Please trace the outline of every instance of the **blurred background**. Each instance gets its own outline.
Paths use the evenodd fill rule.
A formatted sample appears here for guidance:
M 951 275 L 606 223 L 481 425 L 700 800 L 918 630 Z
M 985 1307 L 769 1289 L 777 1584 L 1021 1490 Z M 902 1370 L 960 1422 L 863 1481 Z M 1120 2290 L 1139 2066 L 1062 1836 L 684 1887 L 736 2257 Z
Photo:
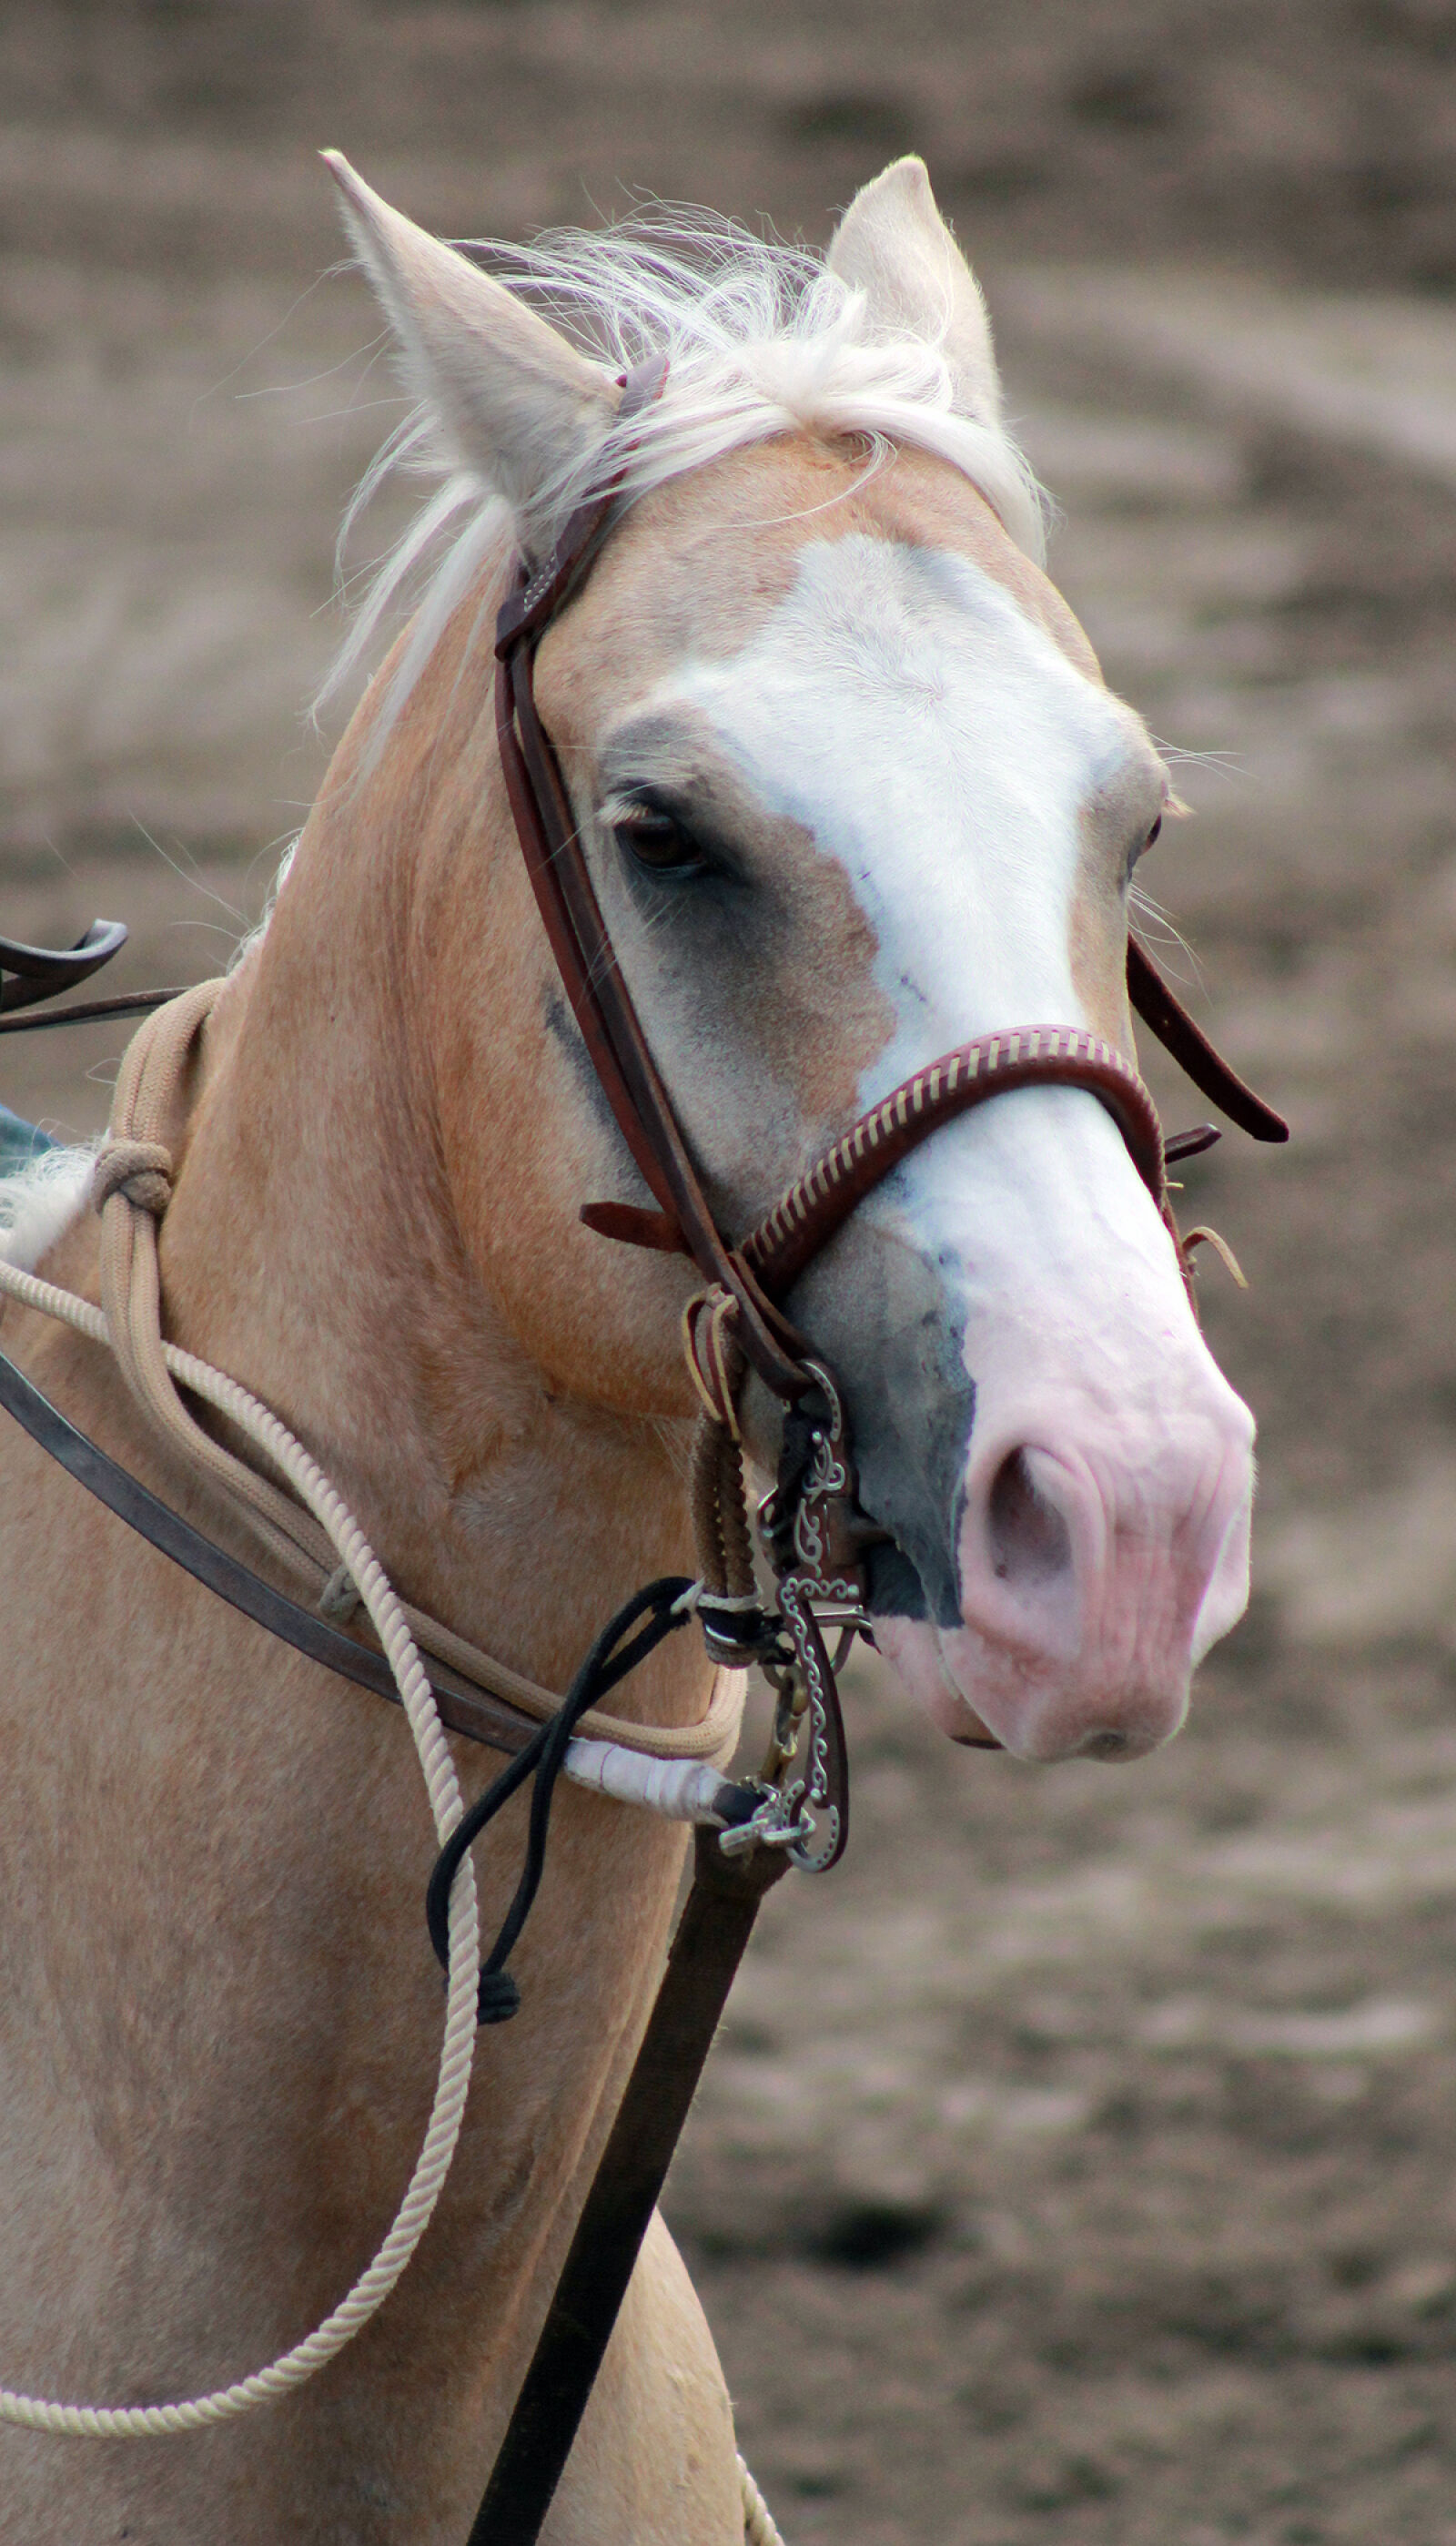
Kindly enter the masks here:
M 843 1869 L 772 1897 L 668 2204 L 718 2332 L 748 2452 L 793 2546 L 1189 2546 L 1456 2541 L 1456 9 L 1451 0 L 957 0 L 394 5 L 366 0 L 108 0 L 56 8 L 7 0 L 0 35 L 0 930 L 64 943 L 98 910 L 133 923 L 124 980 L 187 980 L 224 962 L 319 780 L 326 749 L 301 713 L 339 638 L 331 546 L 347 492 L 398 411 L 369 304 L 347 274 L 316 147 L 338 143 L 393 201 L 446 234 L 512 233 L 618 213 L 647 191 L 823 241 L 838 207 L 891 155 L 918 148 L 988 289 L 1015 418 L 1062 510 L 1051 565 L 1123 690 L 1172 748 L 1197 819 L 1168 837 L 1149 883 L 1194 949 L 1167 958 L 1233 1057 L 1294 1120 L 1286 1155 L 1228 1143 L 1186 1170 L 1190 1216 L 1218 1223 L 1252 1278 L 1247 1298 L 1204 1258 L 1211 1338 L 1263 1431 L 1257 1585 L 1248 1621 L 1205 1669 L 1190 1731 L 1151 1763 L 1039 1771 L 945 1750 L 871 1674 L 852 1693 L 857 1828 Z M 120 1033 L 8 1041 L 0 1096 L 60 1132 L 100 1126 Z M 1175 1125 L 1202 1104 L 1152 1064 Z

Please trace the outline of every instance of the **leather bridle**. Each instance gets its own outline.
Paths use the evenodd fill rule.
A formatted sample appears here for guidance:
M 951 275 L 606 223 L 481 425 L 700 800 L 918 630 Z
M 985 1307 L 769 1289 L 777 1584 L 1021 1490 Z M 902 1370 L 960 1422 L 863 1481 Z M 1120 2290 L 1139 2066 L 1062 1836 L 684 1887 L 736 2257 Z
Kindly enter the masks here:
M 761 1662 L 779 1691 L 771 1777 L 753 1832 L 810 1869 L 835 1863 L 848 1835 L 848 1769 L 834 1673 L 821 1630 L 829 1621 L 869 1636 L 866 1559 L 890 1535 L 860 1509 L 845 1396 L 827 1359 L 786 1317 L 784 1297 L 862 1200 L 936 1129 L 995 1096 L 1030 1086 L 1067 1085 L 1093 1095 L 1113 1119 L 1188 1271 L 1188 1249 L 1173 1215 L 1165 1168 L 1220 1138 L 1209 1124 L 1165 1143 L 1155 1105 L 1135 1065 L 1109 1042 L 1082 1028 L 1056 1023 L 1010 1028 L 964 1044 L 927 1064 L 849 1126 L 737 1243 L 720 1228 L 653 1058 L 599 902 L 556 751 L 536 709 L 533 672 L 540 639 L 579 589 L 622 512 L 633 423 L 662 392 L 668 366 L 659 356 L 623 376 L 617 419 L 623 453 L 614 480 L 571 515 L 550 553 L 533 571 L 523 559 L 497 618 L 495 713 L 500 755 L 512 815 L 551 950 L 594 1070 L 656 1207 L 588 1201 L 579 1216 L 601 1235 L 689 1257 L 705 1282 L 684 1315 L 686 1356 L 703 1410 L 693 1455 L 692 1504 L 700 1579 L 696 1609 L 711 1658 L 728 1665 Z M 1233 1070 L 1189 1018 L 1140 944 L 1129 939 L 1126 981 L 1132 1005 L 1199 1088 L 1256 1140 L 1283 1142 L 1288 1127 Z M 174 994 L 142 993 L 67 1007 L 45 1018 L 21 1013 L 83 981 L 117 951 L 125 929 L 98 921 L 70 951 L 0 942 L 0 1033 L 151 1007 Z M 745 1501 L 739 1397 L 751 1369 L 785 1409 L 778 1484 L 759 1512 L 759 1547 L 775 1580 L 771 1599 L 762 1592 Z M 156 1537 L 155 1519 L 126 1478 L 89 1445 L 75 1472 L 145 1535 Z M 58 1419 L 22 1375 L 7 1366 L 5 1403 L 57 1455 Z M 287 1641 L 304 1645 L 292 1606 L 253 1575 L 242 1603 Z M 445 1690 L 461 1729 L 476 1730 L 476 1692 Z M 222 1588 L 202 1539 L 184 1562 Z M 808 1714 L 805 1775 L 787 1782 Z
M 708 1285 L 684 1319 L 688 1363 L 707 1417 L 719 1432 L 715 1485 L 705 1494 L 709 1545 L 737 1547 L 738 1563 L 717 1582 L 706 1563 L 703 1613 L 711 1650 L 723 1660 L 781 1655 L 785 1628 L 799 1677 L 809 1682 L 813 1737 L 843 1758 L 832 1672 L 815 1620 L 824 1609 L 865 1623 L 863 1555 L 879 1531 L 858 1511 L 849 1425 L 842 1394 L 824 1358 L 784 1317 L 782 1298 L 853 1211 L 896 1165 L 948 1121 L 995 1096 L 1028 1086 L 1067 1085 L 1092 1094 L 1111 1116 L 1172 1235 L 1186 1281 L 1189 1263 L 1172 1209 L 1165 1167 L 1220 1137 L 1209 1125 L 1166 1144 L 1155 1104 L 1136 1067 L 1109 1042 L 1081 1028 L 1051 1023 L 1013 1028 L 964 1044 L 928 1064 L 852 1124 L 737 1244 L 720 1229 L 659 1074 L 601 908 L 559 762 L 536 709 L 533 668 L 540 639 L 580 587 L 621 510 L 626 458 L 611 486 L 573 513 L 551 552 L 533 572 L 522 561 L 497 624 L 496 727 L 511 810 L 549 943 L 594 1069 L 657 1208 L 588 1202 L 580 1218 L 606 1237 L 689 1255 Z M 737 1396 L 746 1364 L 789 1409 L 809 1400 L 818 1417 L 807 1473 L 784 1477 L 761 1519 L 761 1540 L 777 1575 L 777 1615 L 757 1608 L 745 1535 L 734 1514 L 742 1471 L 723 1445 L 738 1441 Z M 1256 1140 L 1283 1142 L 1288 1126 L 1237 1075 L 1189 1018 L 1143 949 L 1129 939 L 1127 980 L 1130 1002 L 1198 1087 Z M 623 376 L 617 427 L 648 409 L 666 383 L 667 360 L 658 356 Z M 845 1843 L 846 1795 L 815 1791 L 812 1774 L 799 1803 L 825 1805 L 835 1828 L 831 1845 L 798 1853 L 803 1864 L 831 1864 Z
M 590 1059 L 629 1149 L 656 1200 L 656 1211 L 615 1203 L 586 1204 L 580 1215 L 589 1227 L 617 1240 L 688 1254 L 710 1284 L 733 1300 L 735 1341 L 769 1389 L 791 1402 L 812 1383 L 776 1301 L 874 1185 L 945 1121 L 993 1095 L 1033 1084 L 1070 1084 L 1093 1093 L 1112 1115 L 1155 1201 L 1170 1220 L 1164 1161 L 1217 1137 L 1209 1126 L 1165 1149 L 1157 1109 L 1137 1070 L 1110 1044 L 1078 1028 L 1037 1026 L 995 1035 L 945 1054 L 858 1120 L 737 1247 L 719 1230 L 657 1069 L 601 909 L 556 752 L 538 718 L 533 665 L 541 637 L 583 581 L 619 512 L 621 470 L 614 485 L 574 512 L 549 555 L 532 573 L 523 560 L 497 623 L 496 730 L 512 813 L 547 937 Z M 1129 941 L 1128 989 L 1134 1006 L 1200 1088 L 1257 1140 L 1286 1141 L 1287 1125 L 1243 1082 L 1187 1016 L 1141 947 Z M 624 376 L 617 425 L 650 406 L 666 383 L 667 358 L 657 357 Z

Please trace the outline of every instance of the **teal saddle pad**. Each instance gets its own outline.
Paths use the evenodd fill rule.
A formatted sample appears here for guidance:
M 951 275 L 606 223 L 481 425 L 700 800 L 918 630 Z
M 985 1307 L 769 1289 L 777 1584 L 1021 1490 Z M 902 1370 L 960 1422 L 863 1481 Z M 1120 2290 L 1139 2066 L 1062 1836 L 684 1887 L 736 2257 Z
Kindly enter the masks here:
M 0 1177 L 14 1173 L 56 1146 L 47 1134 L 24 1120 L 0 1103 Z

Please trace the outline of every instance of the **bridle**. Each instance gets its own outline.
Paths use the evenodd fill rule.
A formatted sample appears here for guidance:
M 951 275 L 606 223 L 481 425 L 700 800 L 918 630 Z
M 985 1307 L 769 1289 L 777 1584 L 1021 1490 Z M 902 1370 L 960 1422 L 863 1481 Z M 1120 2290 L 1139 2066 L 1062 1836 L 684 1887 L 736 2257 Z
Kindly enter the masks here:
M 777 1698 L 765 1773 L 699 1814 L 694 1879 L 651 2016 L 468 2545 L 531 2546 L 561 2476 L 758 1907 L 787 1861 L 822 1871 L 842 1854 L 848 1830 L 848 1768 L 835 1670 L 854 1633 L 869 1635 L 865 1556 L 889 1536 L 859 1508 L 845 1396 L 829 1363 L 784 1315 L 783 1297 L 869 1192 L 936 1129 L 995 1096 L 1037 1084 L 1083 1088 L 1109 1112 L 1171 1233 L 1187 1280 L 1189 1243 L 1174 1223 L 1165 1168 L 1220 1137 L 1208 1124 L 1165 1144 L 1154 1102 L 1135 1067 L 1108 1041 L 1065 1023 L 1011 1028 L 960 1046 L 922 1068 L 848 1128 L 736 1244 L 719 1228 L 662 1082 L 602 915 L 556 753 L 535 710 L 533 662 L 542 636 L 577 590 L 618 516 L 629 450 L 611 486 L 576 511 L 539 568 L 521 565 L 497 623 L 496 724 L 510 806 L 548 940 L 596 1074 L 656 1207 L 588 1202 L 580 1218 L 605 1237 L 688 1255 L 705 1284 L 684 1312 L 685 1351 L 702 1410 L 694 1442 L 691 1495 L 700 1578 L 647 1585 L 602 1633 L 557 1713 L 532 1732 L 478 1685 L 435 1677 L 442 1720 L 514 1755 L 502 1777 L 456 1825 L 432 1877 L 429 1915 L 440 1945 L 462 1853 L 506 1796 L 534 1773 L 530 1849 L 513 1907 L 481 1977 L 480 2017 L 501 2021 L 518 2001 L 505 1962 L 538 1882 L 552 1784 L 586 1711 L 691 1611 L 716 1661 L 764 1667 Z M 0 1402 L 95 1495 L 212 1589 L 329 1669 L 391 1693 L 367 1650 L 302 1610 L 157 1501 L 60 1415 L 1 1353 Z M 1131 1004 L 1202 1091 L 1256 1140 L 1283 1142 L 1288 1128 L 1236 1074 L 1187 1016 L 1143 950 L 1130 940 L 1126 975 Z M 98 921 L 69 952 L 0 942 L 0 1012 L 28 1009 L 87 979 L 123 942 L 124 928 Z M 778 1482 L 759 1511 L 759 1547 L 774 1588 L 762 1592 L 745 1499 L 740 1397 L 751 1369 L 784 1408 Z M 155 1007 L 177 995 L 158 991 L 69 1006 L 43 1018 L 0 1013 L 0 1034 Z M 667 365 L 659 358 L 625 375 L 617 422 L 625 426 L 662 391 Z M 168 1181 L 146 1141 L 145 1171 Z M 832 1663 L 824 1629 L 843 1630 Z
M 551 552 L 533 571 L 523 561 L 497 619 L 496 730 L 511 811 L 548 941 L 595 1072 L 657 1208 L 588 1202 L 579 1216 L 605 1237 L 690 1256 L 707 1285 L 685 1312 L 685 1349 L 704 1416 L 694 1460 L 693 1502 L 703 1588 L 698 1611 L 716 1659 L 766 1662 L 779 1683 L 782 1740 L 807 1708 L 810 1745 L 806 1779 L 767 1804 L 754 1834 L 787 1846 L 795 1862 L 817 1870 L 835 1863 L 848 1833 L 848 1783 L 834 1677 L 821 1627 L 830 1617 L 867 1634 L 865 1556 L 886 1536 L 859 1510 L 845 1396 L 825 1358 L 784 1316 L 782 1298 L 864 1198 L 925 1140 L 968 1109 L 1025 1086 L 1068 1085 L 1092 1093 L 1111 1116 L 1173 1238 L 1186 1282 L 1189 1259 L 1172 1209 L 1165 1167 L 1220 1137 L 1209 1125 L 1166 1145 L 1154 1101 L 1134 1065 L 1109 1042 L 1081 1028 L 1057 1024 L 1014 1027 L 957 1047 L 918 1071 L 844 1132 L 738 1243 L 719 1228 L 651 1053 L 597 896 L 557 754 L 536 711 L 533 665 L 542 636 L 580 588 L 619 514 L 631 441 L 611 486 L 574 511 Z M 1127 976 L 1130 1001 L 1199 1088 L 1256 1140 L 1283 1142 L 1288 1126 L 1242 1081 L 1187 1016 L 1142 948 L 1129 939 Z M 760 1543 L 775 1578 L 774 1609 L 761 1605 L 744 1512 L 739 1393 L 750 1368 L 785 1408 L 785 1453 L 776 1489 L 760 1514 Z M 617 427 L 628 426 L 662 394 L 668 363 L 659 355 L 622 376 Z M 794 1411 L 808 1409 L 807 1445 Z

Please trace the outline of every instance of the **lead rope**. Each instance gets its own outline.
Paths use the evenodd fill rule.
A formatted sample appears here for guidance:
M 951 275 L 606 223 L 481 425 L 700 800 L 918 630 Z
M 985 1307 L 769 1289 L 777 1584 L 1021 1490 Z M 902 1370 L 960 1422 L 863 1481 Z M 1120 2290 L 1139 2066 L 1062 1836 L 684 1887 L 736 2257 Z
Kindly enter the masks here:
M 302 2384 L 342 2350 L 383 2303 L 400 2278 L 429 2223 L 453 2157 L 468 2087 L 478 2017 L 478 1918 L 474 1875 L 468 1854 L 452 1847 L 464 1827 L 463 1804 L 431 1692 L 401 1605 L 344 1500 L 280 1419 L 237 1384 L 174 1345 L 160 1344 L 165 1372 L 224 1414 L 275 1463 L 314 1514 L 357 1588 L 390 1661 L 417 1745 L 438 1836 L 453 1855 L 445 1913 L 446 2014 L 434 2109 L 417 2164 L 394 2224 L 371 2264 L 328 2319 L 300 2344 L 244 2380 L 195 2399 L 145 2407 L 83 2406 L 42 2400 L 0 2388 L 0 2420 L 56 2435 L 129 2437 L 168 2435 L 216 2424 L 276 2400 Z M 0 1262 L 0 1291 L 105 1344 L 110 1338 L 104 1313 L 60 1288 Z M 737 1510 L 743 1512 L 741 1451 L 729 1427 L 704 1414 L 694 1446 L 695 1470 L 709 1474 L 713 1495 L 729 1481 L 729 1532 L 736 1579 L 748 1529 L 733 1529 L 731 1481 L 737 1479 Z M 736 2454 L 747 2546 L 785 2546 L 745 2461 Z M 133 1162 L 132 1175 L 162 1177 L 166 1172 L 155 1159 Z M 142 1186 L 134 1207 L 150 1212 L 161 1190 Z
M 357 1591 L 331 1541 L 299 1504 L 212 1438 L 190 1414 L 170 1377 L 160 1332 L 161 1292 L 156 1230 L 170 1200 L 176 1117 L 184 1110 L 184 1081 L 196 1042 L 225 982 L 217 978 L 180 996 L 137 1031 L 123 1057 L 113 1108 L 114 1133 L 98 1156 L 92 1193 L 102 1216 L 101 1287 L 106 1319 L 101 1338 L 113 1345 L 130 1389 L 176 1452 L 219 1487 L 289 1572 L 303 1569 L 326 1585 L 319 1606 L 325 1615 L 348 1615 Z M 736 1747 L 742 1717 L 742 1685 L 720 1671 L 706 1714 L 697 1725 L 680 1728 L 637 1725 L 596 1708 L 581 1716 L 579 1736 L 664 1760 L 717 1762 Z M 511 1670 L 414 1605 L 400 1601 L 401 1611 L 419 1647 L 541 1724 L 558 1712 L 561 1696 Z M 66 1317 L 72 1295 L 55 1289 L 49 1314 Z M 0 1290 L 16 1291 L 0 1261 Z
M 227 1376 L 161 1338 L 156 1228 L 171 1196 L 172 1157 L 165 1141 L 192 1047 L 223 984 L 213 980 L 176 1000 L 127 1047 L 113 1113 L 120 1132 L 99 1156 L 92 1194 L 103 1219 L 103 1309 L 0 1260 L 0 1292 L 115 1350 L 131 1387 L 176 1446 L 245 1504 L 262 1535 L 284 1559 L 304 1558 L 355 1592 L 378 1634 L 411 1726 L 439 1841 L 452 1855 L 447 1886 L 437 1884 L 433 1924 L 446 1969 L 446 2011 L 434 2106 L 419 2158 L 396 2218 L 373 2260 L 329 2317 L 305 2339 L 262 2369 L 224 2389 L 163 2405 L 115 2407 L 66 2404 L 0 2388 L 0 2420 L 55 2435 L 118 2437 L 167 2436 L 231 2419 L 300 2387 L 353 2339 L 396 2286 L 428 2225 L 453 2159 L 467 2094 L 482 1994 L 475 1873 L 459 1840 L 465 1808 L 411 1627 L 414 1614 L 399 1600 L 341 1494 L 278 1416 Z M 729 1675 L 721 1674 L 703 1723 L 677 1732 L 632 1726 L 594 1709 L 578 1713 L 579 1730 L 679 1758 L 718 1755 L 735 1745 L 743 1702 Z M 752 1579 L 737 1434 L 705 1416 L 693 1452 L 696 1467 L 704 1440 L 732 1554 L 716 1565 L 710 1590 Z M 179 1382 L 226 1417 L 266 1456 L 298 1497 L 296 1504 L 215 1442 L 190 1415 L 176 1389 Z M 784 2546 L 759 2490 L 739 2455 L 746 2546 Z M 476 1649 L 426 1619 L 448 1657 L 480 1663 Z M 495 1667 L 518 1689 L 554 1707 L 553 1696 Z
M 449 1901 L 446 2009 L 433 2109 L 416 2165 L 392 2225 L 369 2265 L 323 2323 L 277 2360 L 239 2381 L 191 2400 L 148 2406 L 85 2406 L 45 2401 L 0 2388 L 0 2420 L 51 2433 L 114 2438 L 171 2434 L 212 2425 L 273 2402 L 305 2383 L 361 2332 L 397 2284 L 427 2228 L 451 2164 L 463 2116 L 476 2037 L 478 1915 L 473 1867 L 463 1863 Z M 279 1417 L 235 1382 L 193 1355 L 157 1338 L 157 1354 L 169 1392 L 177 1380 L 236 1426 L 286 1480 L 353 1579 L 390 1664 L 413 1737 L 439 1842 L 446 1845 L 463 1814 L 463 1800 L 431 1689 L 402 1608 L 358 1522 L 334 1485 Z M 114 1340 L 103 1312 L 33 1275 L 0 1263 L 0 1288 L 27 1306 L 62 1319 L 100 1343 Z M 135 1175 L 161 1175 L 159 1167 L 141 1163 Z
M 301 2385 L 346 2347 L 395 2288 L 429 2223 L 451 2163 L 464 2110 L 478 2023 L 479 1948 L 476 1885 L 468 1853 L 461 1851 L 452 1865 L 446 1911 L 446 2012 L 434 2109 L 413 2176 L 393 2225 L 373 2260 L 329 2318 L 297 2346 L 244 2380 L 195 2399 L 142 2408 L 69 2405 L 0 2389 L 0 2420 L 56 2435 L 115 2438 L 169 2435 L 217 2424 L 277 2400 Z M 280 1469 L 314 1513 L 355 1585 L 387 1654 L 415 1740 L 439 1840 L 447 1848 L 464 1825 L 463 1803 L 431 1692 L 400 1603 L 344 1500 L 280 1419 L 241 1387 L 187 1352 L 165 1343 L 160 1347 L 167 1373 L 230 1418 Z M 59 1318 L 102 1344 L 110 1339 L 104 1314 L 72 1294 L 0 1262 L 0 1288 L 29 1308 Z M 747 2546 L 786 2545 L 741 2453 L 736 2455 Z M 716 1425 L 705 1415 L 698 1431 L 717 1458 Z M 143 1163 L 136 1174 L 163 1174 L 157 1165 Z

